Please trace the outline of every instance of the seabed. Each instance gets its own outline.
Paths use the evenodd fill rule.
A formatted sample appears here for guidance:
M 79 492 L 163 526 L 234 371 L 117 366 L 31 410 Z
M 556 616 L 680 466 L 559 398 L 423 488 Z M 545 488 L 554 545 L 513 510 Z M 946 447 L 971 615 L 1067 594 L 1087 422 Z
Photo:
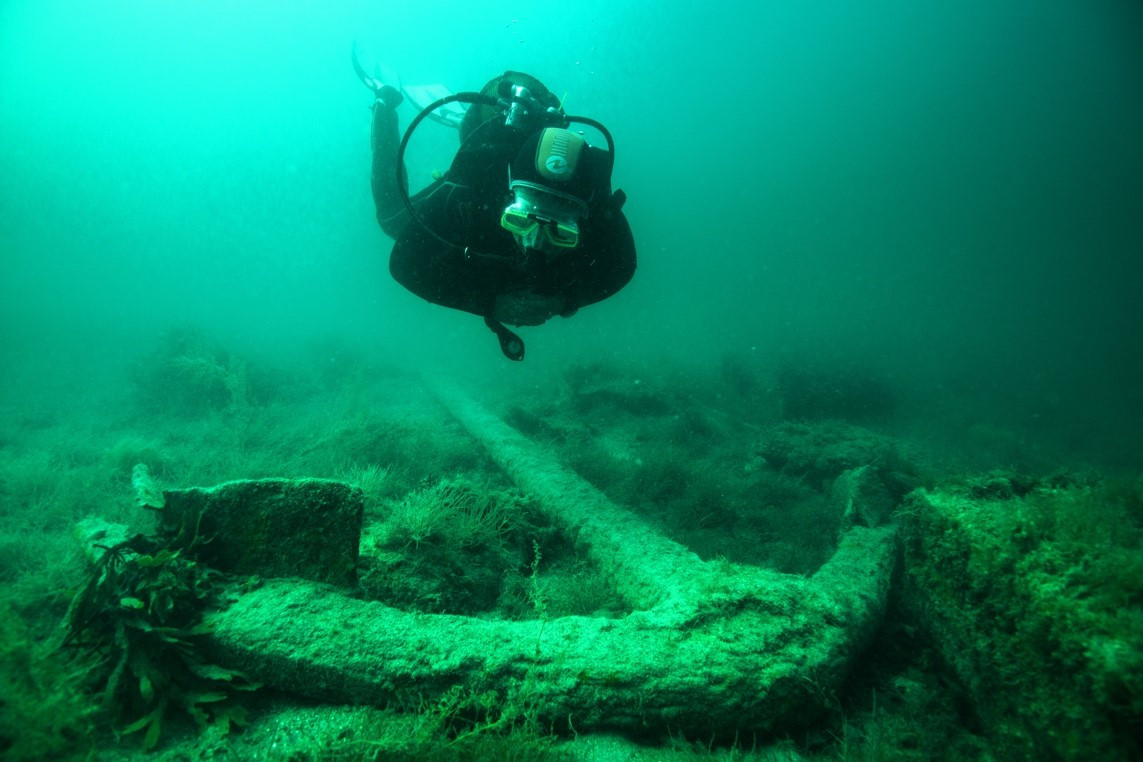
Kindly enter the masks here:
M 689 760 L 1138 759 L 1143 718 L 1143 481 L 1139 475 L 1039 446 L 1024 433 L 963 418 L 933 421 L 873 374 L 844 369 L 787 372 L 736 356 L 711 369 L 572 363 L 528 385 L 403 372 L 346 354 L 314 371 L 276 372 L 191 331 L 170 335 L 133 367 L 122 398 L 103 405 L 11 406 L 3 412 L 3 694 L 0 750 L 7 759 L 291 760 L 486 759 Z

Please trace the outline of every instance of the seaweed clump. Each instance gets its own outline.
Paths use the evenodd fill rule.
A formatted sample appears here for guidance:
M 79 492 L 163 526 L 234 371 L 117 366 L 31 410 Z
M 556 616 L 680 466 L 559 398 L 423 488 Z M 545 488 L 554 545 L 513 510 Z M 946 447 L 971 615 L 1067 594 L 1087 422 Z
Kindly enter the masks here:
M 493 609 L 500 594 L 504 574 L 527 564 L 527 546 L 520 536 L 527 531 L 528 506 L 522 497 L 512 492 L 476 485 L 464 479 L 453 479 L 415 491 L 391 506 L 387 520 L 368 530 L 364 548 L 362 584 L 367 593 L 403 609 L 472 615 Z
M 1011 758 L 1139 758 L 1143 750 L 1139 740 L 1143 722 L 1143 481 L 1074 478 L 1064 474 L 1041 479 L 994 473 L 961 485 L 913 493 L 898 514 L 903 530 L 905 571 L 903 601 L 938 645 L 942 655 L 972 695 L 979 714 L 990 735 Z
M 249 691 L 259 687 L 240 673 L 209 662 L 204 656 L 203 639 L 211 630 L 202 618 L 207 606 L 218 601 L 221 575 L 190 558 L 195 540 L 182 547 L 168 547 L 161 539 L 140 534 L 109 546 L 96 546 L 101 552 L 88 579 L 71 604 L 66 619 L 68 634 L 65 645 L 84 647 L 100 656 L 97 668 L 91 671 L 88 689 L 100 695 L 100 708 L 114 716 L 126 735 L 144 730 L 142 746 L 149 750 L 159 742 L 164 718 L 181 708 L 201 727 L 213 725 L 225 732 L 245 724 L 245 710 L 233 700 L 235 691 Z
M 131 366 L 131 378 L 136 403 L 145 413 L 193 419 L 221 413 L 238 414 L 245 413 L 253 406 L 265 405 L 279 395 L 282 380 L 279 376 L 249 361 L 241 355 L 224 347 L 200 329 L 186 326 L 170 330 L 161 336 L 155 348 Z
M 59 649 L 59 640 L 42 632 L 9 600 L 0 601 L 0 757 L 8 762 L 28 762 L 49 759 L 82 759 L 90 756 L 97 739 L 96 709 L 82 690 L 91 661 L 83 654 L 62 654 Z

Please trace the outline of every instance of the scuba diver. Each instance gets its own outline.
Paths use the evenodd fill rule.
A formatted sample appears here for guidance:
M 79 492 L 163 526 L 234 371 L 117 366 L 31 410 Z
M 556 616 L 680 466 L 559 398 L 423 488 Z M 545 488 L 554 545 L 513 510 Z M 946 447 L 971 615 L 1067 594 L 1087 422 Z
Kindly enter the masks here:
M 432 303 L 478 315 L 497 336 L 504 356 L 517 361 L 524 359 L 524 341 L 504 325 L 538 326 L 557 315 L 568 318 L 581 308 L 612 296 L 630 281 L 637 265 L 633 236 L 622 209 L 626 194 L 610 189 L 615 150 L 609 131 L 591 118 L 568 116 L 543 83 L 528 74 L 509 71 L 487 83 L 481 91 L 452 94 L 440 86 L 413 88 L 388 84 L 396 78 L 380 69 L 372 76 L 366 73 L 355 48 L 353 60 L 357 74 L 375 96 L 372 112 L 372 191 L 380 228 L 395 241 L 390 257 L 390 273 L 403 287 Z M 414 130 L 426 117 L 459 129 L 460 147 L 448 171 L 426 187 L 410 196 L 403 155 Z M 407 97 L 415 103 L 443 95 L 422 108 L 399 139 L 397 108 Z M 582 123 L 597 129 L 608 142 L 608 150 L 589 145 L 581 133 L 568 127 Z

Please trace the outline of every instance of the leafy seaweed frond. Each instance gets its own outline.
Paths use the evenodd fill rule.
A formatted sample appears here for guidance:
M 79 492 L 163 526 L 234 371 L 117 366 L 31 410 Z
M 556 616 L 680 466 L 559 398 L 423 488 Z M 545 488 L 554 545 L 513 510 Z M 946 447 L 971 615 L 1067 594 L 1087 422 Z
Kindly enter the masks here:
M 87 580 L 73 600 L 66 616 L 67 636 L 64 644 L 87 649 L 100 655 L 100 668 L 93 671 L 89 688 L 101 696 L 104 709 L 115 714 L 124 735 L 143 731 L 142 746 L 151 750 L 160 740 L 163 720 L 173 711 L 183 710 L 201 726 L 218 725 L 225 730 L 244 724 L 245 712 L 233 703 L 234 693 L 259 688 L 239 672 L 205 661 L 203 639 L 211 630 L 202 618 L 206 608 L 217 600 L 223 575 L 192 559 L 190 551 L 200 542 L 196 528 L 194 535 L 180 535 L 175 546 L 164 545 L 162 539 L 140 535 L 104 549 Z

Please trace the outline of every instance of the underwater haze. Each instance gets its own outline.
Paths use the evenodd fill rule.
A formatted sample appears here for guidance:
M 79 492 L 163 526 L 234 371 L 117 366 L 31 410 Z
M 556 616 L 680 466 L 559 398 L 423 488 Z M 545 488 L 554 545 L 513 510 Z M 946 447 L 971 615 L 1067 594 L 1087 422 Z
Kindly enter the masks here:
M 1143 27 L 1139 0 L 644 0 L 509 4 L 427 1 L 0 0 L 0 756 L 5 760 L 362 759 L 972 760 L 1143 759 Z M 614 188 L 622 189 L 639 259 L 634 279 L 610 299 L 520 330 L 528 359 L 510 362 L 479 317 L 428 303 L 394 282 L 370 191 L 371 93 L 354 74 L 352 52 L 414 84 L 473 92 L 506 69 L 533 73 L 575 115 L 597 120 L 615 137 Z M 405 164 L 414 191 L 452 163 L 457 132 L 426 119 L 411 138 Z M 418 115 L 409 96 L 397 111 L 402 130 Z
M 668 357 L 705 364 L 727 352 L 867 364 L 923 395 L 948 383 L 970 391 L 980 404 L 1068 429 L 1089 444 L 1137 431 L 1143 417 L 1143 140 L 1143 7 L 1129 0 L 962 2 L 588 2 L 496 8 L 481 3 L 285 2 L 281 3 L 12 1 L 0 8 L 0 185 L 4 378 L 7 388 L 94 382 L 167 326 L 195 322 L 229 338 L 276 351 L 332 335 L 410 367 L 447 366 L 518 377 L 577 358 Z M 474 89 L 508 67 L 534 73 L 565 98 L 568 109 L 603 121 L 618 142 L 614 185 L 626 191 L 640 259 L 635 280 L 617 296 L 570 319 L 523 331 L 531 357 L 520 367 L 505 362 L 479 319 L 426 304 L 390 281 L 387 240 L 374 223 L 368 184 L 368 93 L 351 73 L 349 52 L 354 39 L 410 82 L 441 82 L 453 90 Z M 451 144 L 434 125 L 410 168 L 414 187 L 451 159 Z

